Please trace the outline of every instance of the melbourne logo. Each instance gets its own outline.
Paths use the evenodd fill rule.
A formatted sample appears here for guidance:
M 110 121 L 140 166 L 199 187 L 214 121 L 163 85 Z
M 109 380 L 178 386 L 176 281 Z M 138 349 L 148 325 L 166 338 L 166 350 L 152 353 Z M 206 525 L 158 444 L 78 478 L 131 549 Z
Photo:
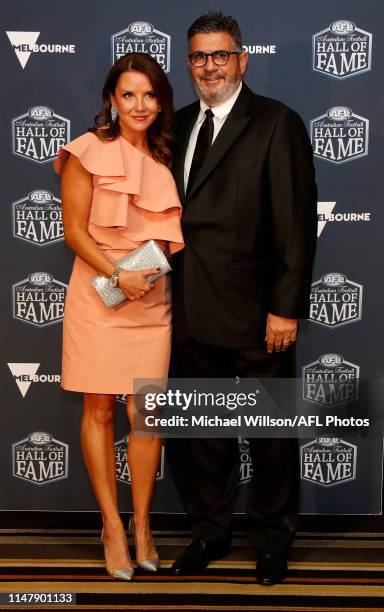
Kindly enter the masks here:
M 367 222 L 371 221 L 371 212 L 333 212 L 336 204 L 336 202 L 318 202 L 317 205 L 318 227 L 317 236 L 319 237 L 324 229 L 327 222 Z
M 243 51 L 246 52 L 251 55 L 256 54 L 276 54 L 277 52 L 277 46 L 274 44 L 261 45 L 259 44 L 252 44 L 248 45 L 243 45 Z
M 13 468 L 13 476 L 29 482 L 36 485 L 42 485 L 58 481 L 68 477 L 68 445 L 56 439 L 49 433 L 41 431 L 37 431 L 30 434 L 24 439 L 17 442 L 12 445 Z
M 40 36 L 40 32 L 27 32 L 7 31 L 6 33 L 18 59 L 23 69 L 24 69 L 32 53 L 49 54 L 55 54 L 76 53 L 75 44 L 69 44 L 47 43 L 37 44 L 37 40 Z
M 40 363 L 7 363 L 8 366 L 13 376 L 19 390 L 23 398 L 25 397 L 32 383 L 60 383 L 60 374 L 36 374 L 40 366 Z
M 51 161 L 56 157 L 61 146 L 65 145 L 70 139 L 70 121 L 67 119 L 57 114 L 50 108 L 43 105 L 32 107 L 24 114 L 17 117 L 12 120 L 12 152 L 16 155 L 37 163 L 45 163 Z
M 336 164 L 346 162 L 363 157 L 368 155 L 369 125 L 369 120 L 356 114 L 347 106 L 334 106 L 324 114 L 312 120 L 310 130 L 314 156 Z
M 171 37 L 167 34 L 155 29 L 153 25 L 147 22 L 142 21 L 138 21 L 132 23 L 125 29 L 112 35 L 111 39 L 112 43 L 112 64 L 122 56 L 131 52 L 142 52 L 150 54 L 160 65 L 166 73 L 170 71 L 170 51 Z
M 64 314 L 64 303 L 66 295 L 67 285 L 53 278 L 51 274 L 47 272 L 33 272 L 25 279 L 13 285 L 12 289 L 13 303 L 13 316 L 14 318 L 36 326 L 41 327 L 61 322 Z
M 117 481 L 126 484 L 131 484 L 131 478 L 128 464 L 127 459 L 127 446 L 129 442 L 129 436 L 128 434 L 114 444 L 115 450 L 116 474 Z M 160 463 L 156 476 L 156 480 L 162 480 L 164 477 L 164 447 L 162 447 Z
M 355 322 L 360 320 L 362 315 L 362 302 L 363 286 L 347 279 L 343 273 L 333 272 L 324 275 L 321 279 L 312 284 L 310 298 L 310 314 L 309 319 L 314 322 L 329 327 L 335 327 Z
M 334 78 L 343 79 L 357 75 L 370 70 L 371 68 L 372 44 L 372 35 L 356 26 L 353 22 L 346 20 L 339 20 L 330 24 L 329 27 L 313 35 L 313 70 Z
M 238 441 L 240 457 L 240 463 L 239 484 L 246 484 L 250 481 L 252 477 L 253 469 L 248 439 L 239 436 Z
M 44 246 L 48 244 L 63 240 L 64 237 L 61 202 L 49 191 L 42 189 L 38 189 L 32 191 L 26 196 L 13 203 L 13 237 L 19 238 L 37 246 Z
M 336 202 L 317 202 L 317 212 L 318 220 L 317 233 L 317 237 L 320 236 L 336 204 Z
M 302 446 L 300 450 L 301 468 L 301 478 L 323 486 L 329 486 L 341 484 L 356 479 L 356 473 L 357 447 L 339 438 L 325 437 L 320 437 Z
M 333 353 L 322 354 L 316 361 L 303 367 L 303 397 L 307 400 L 325 406 L 335 405 L 358 399 L 358 394 L 359 366 L 345 360 L 341 355 Z

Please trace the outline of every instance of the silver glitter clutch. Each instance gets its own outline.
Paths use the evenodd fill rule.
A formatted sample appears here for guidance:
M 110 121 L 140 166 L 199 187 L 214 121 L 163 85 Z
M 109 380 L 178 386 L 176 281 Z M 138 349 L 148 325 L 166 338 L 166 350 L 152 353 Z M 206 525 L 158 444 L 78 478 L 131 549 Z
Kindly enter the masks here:
M 115 266 L 125 271 L 135 271 L 153 268 L 161 268 L 158 273 L 147 277 L 148 282 L 152 282 L 171 271 L 167 258 L 159 246 L 154 240 L 150 240 L 139 247 L 127 255 L 115 261 Z M 126 294 L 119 288 L 114 288 L 110 285 L 107 277 L 100 275 L 96 275 L 90 281 L 108 308 L 113 308 L 128 300 Z

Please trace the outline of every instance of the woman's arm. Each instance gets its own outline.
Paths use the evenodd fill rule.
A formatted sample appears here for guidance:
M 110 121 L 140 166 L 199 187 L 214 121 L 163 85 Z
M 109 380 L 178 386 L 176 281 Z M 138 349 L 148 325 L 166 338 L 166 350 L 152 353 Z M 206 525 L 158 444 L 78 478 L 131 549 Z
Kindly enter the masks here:
M 92 175 L 85 169 L 74 155 L 70 154 L 62 173 L 62 201 L 64 232 L 66 242 L 71 249 L 88 264 L 99 273 L 106 276 L 110 276 L 115 268 L 114 264 L 107 258 L 91 237 L 87 229 L 93 194 L 93 186 Z M 139 298 L 152 289 L 152 284 L 145 279 L 147 275 L 156 274 L 156 269 L 134 272 L 120 272 L 119 279 L 119 285 L 131 300 Z
M 66 242 L 69 247 L 87 263 L 99 273 L 108 276 L 110 276 L 114 269 L 114 265 L 105 255 L 88 233 L 87 228 L 91 206 L 93 193 L 93 188 L 92 175 L 85 169 L 74 155 L 70 154 L 62 173 L 62 201 L 64 232 Z

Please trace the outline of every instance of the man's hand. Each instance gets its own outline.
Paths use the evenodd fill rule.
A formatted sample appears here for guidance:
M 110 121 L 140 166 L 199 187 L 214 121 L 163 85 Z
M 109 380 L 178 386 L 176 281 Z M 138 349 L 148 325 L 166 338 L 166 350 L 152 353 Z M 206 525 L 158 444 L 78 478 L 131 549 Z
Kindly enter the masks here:
M 276 352 L 285 351 L 290 345 L 296 341 L 298 323 L 298 319 L 290 319 L 285 317 L 277 316 L 268 312 L 266 330 L 266 335 L 265 339 L 267 344 L 267 352 L 272 353 L 274 349 Z

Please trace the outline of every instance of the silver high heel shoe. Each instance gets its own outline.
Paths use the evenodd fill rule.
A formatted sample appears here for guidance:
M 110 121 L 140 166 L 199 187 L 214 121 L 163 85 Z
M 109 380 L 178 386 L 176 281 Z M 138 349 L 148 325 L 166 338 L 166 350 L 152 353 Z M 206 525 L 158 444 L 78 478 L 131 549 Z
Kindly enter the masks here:
M 134 539 L 135 546 L 136 552 L 136 562 L 139 567 L 147 571 L 154 572 L 158 570 L 160 562 L 159 559 L 146 559 L 140 561 L 137 557 L 137 540 L 135 528 L 132 514 L 129 523 L 129 531 L 132 535 Z
M 118 568 L 114 570 L 111 572 L 106 568 L 109 575 L 114 578 L 125 581 L 131 581 L 134 574 L 134 567 L 129 567 L 131 568 Z M 101 542 L 104 546 L 104 529 L 103 527 L 101 534 Z

